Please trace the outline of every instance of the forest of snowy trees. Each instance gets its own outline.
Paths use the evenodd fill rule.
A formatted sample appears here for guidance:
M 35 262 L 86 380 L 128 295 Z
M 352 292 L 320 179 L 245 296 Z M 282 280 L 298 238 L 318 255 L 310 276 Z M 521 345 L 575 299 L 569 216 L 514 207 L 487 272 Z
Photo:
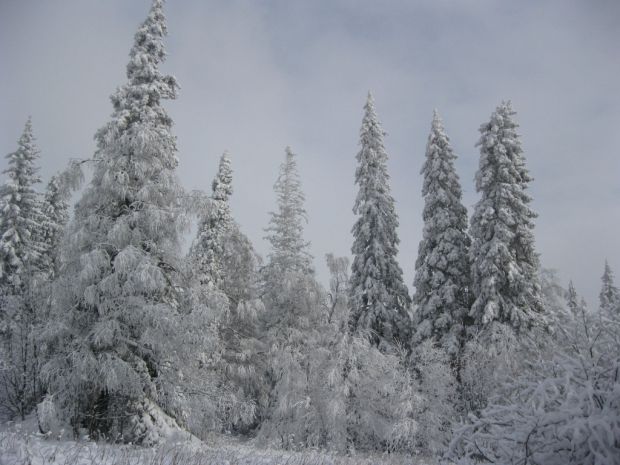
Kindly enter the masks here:
M 383 452 L 437 456 L 448 463 L 620 465 L 620 293 L 609 265 L 605 262 L 599 308 L 588 308 L 571 283 L 564 289 L 554 272 L 541 267 L 536 249 L 529 174 L 521 144 L 516 114 L 510 102 L 501 102 L 479 129 L 480 161 L 474 184 L 479 198 L 469 218 L 451 144 L 438 112 L 433 114 L 421 172 L 424 227 L 415 263 L 414 291 L 410 293 L 397 260 L 399 220 L 391 190 L 383 131 L 371 93 L 363 108 L 355 181 L 358 192 L 353 204 L 352 257 L 325 256 L 332 277 L 326 286 L 318 282 L 304 229 L 307 220 L 302 180 L 294 150 L 286 146 L 279 173 L 274 173 L 275 203 L 264 231 L 271 251 L 262 259 L 233 216 L 228 202 L 234 193 L 234 154 L 224 153 L 205 192 L 186 191 L 177 180 L 178 152 L 165 102 L 177 96 L 176 79 L 161 72 L 166 32 L 163 0 L 154 0 L 148 16 L 136 32 L 127 67 L 127 81 L 112 94 L 112 114 L 95 135 L 97 149 L 91 159 L 75 161 L 50 179 L 43 190 L 38 172 L 39 151 L 30 119 L 9 156 L 0 191 L 0 417 L 3 421 L 35 417 L 41 434 L 56 434 L 64 428 L 77 437 L 152 446 L 177 429 L 202 438 L 213 432 L 256 438 L 263 444 L 286 449 L 324 449 L 340 453 Z M 183 254 L 182 242 L 192 223 L 199 225 L 188 252 Z

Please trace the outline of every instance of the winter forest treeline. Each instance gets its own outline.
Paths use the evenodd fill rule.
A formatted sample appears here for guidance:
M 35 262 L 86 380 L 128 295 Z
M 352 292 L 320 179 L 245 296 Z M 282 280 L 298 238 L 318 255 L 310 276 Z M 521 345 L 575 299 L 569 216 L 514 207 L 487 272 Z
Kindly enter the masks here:
M 358 193 L 353 205 L 352 258 L 326 256 L 332 279 L 326 288 L 317 282 L 303 229 L 306 219 L 302 183 L 294 151 L 288 146 L 274 186 L 277 202 L 265 232 L 271 250 L 263 261 L 230 213 L 229 201 L 234 189 L 233 157 L 224 152 L 208 193 L 185 191 L 176 179 L 177 145 L 164 102 L 176 98 L 177 82 L 158 68 L 165 58 L 163 0 L 155 0 L 147 18 L 136 33 L 127 68 L 127 81 L 112 94 L 113 115 L 95 135 L 97 149 L 92 159 L 75 162 L 51 179 L 41 194 L 33 126 L 29 119 L 9 160 L 0 194 L 0 413 L 5 420 L 35 417 L 42 434 L 56 435 L 64 428 L 82 438 L 153 445 L 174 431 L 186 430 L 201 438 L 213 431 L 255 438 L 259 444 L 292 449 L 321 448 L 346 453 L 369 451 L 438 455 L 448 462 L 620 464 L 620 295 L 609 266 L 605 264 L 599 308 L 588 309 L 572 284 L 563 289 L 553 272 L 541 268 L 536 251 L 528 172 L 511 103 L 503 101 L 480 127 L 480 161 L 474 184 L 479 197 L 470 219 L 461 201 L 462 191 L 450 142 L 437 111 L 433 115 L 423 168 L 424 228 L 415 265 L 414 293 L 410 295 L 398 262 L 398 217 L 391 193 L 383 131 L 370 93 L 364 107 L 355 180 Z M 194 220 L 199 227 L 188 254 L 181 253 L 181 241 Z M 70 216 L 72 194 L 82 185 L 84 164 L 93 172 Z

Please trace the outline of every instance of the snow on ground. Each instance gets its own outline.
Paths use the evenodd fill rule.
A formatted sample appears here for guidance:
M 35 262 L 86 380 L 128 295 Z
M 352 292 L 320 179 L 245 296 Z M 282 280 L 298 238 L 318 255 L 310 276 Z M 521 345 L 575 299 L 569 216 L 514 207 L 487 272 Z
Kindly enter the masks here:
M 205 443 L 194 439 L 166 443 L 154 448 L 144 448 L 135 446 L 102 444 L 89 441 L 57 440 L 46 438 L 36 433 L 23 431 L 18 424 L 0 431 L 0 465 L 198 465 L 375 465 L 433 465 L 437 462 L 413 457 L 390 455 L 345 457 L 318 451 L 292 452 L 252 447 L 251 443 L 241 443 L 224 436 L 211 437 Z

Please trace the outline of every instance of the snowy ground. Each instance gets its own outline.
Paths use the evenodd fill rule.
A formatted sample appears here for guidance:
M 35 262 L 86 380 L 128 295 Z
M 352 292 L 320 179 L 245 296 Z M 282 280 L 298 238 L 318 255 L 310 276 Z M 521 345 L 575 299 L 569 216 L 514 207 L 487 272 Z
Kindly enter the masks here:
M 195 440 L 173 442 L 154 448 L 146 448 L 100 444 L 87 441 L 61 441 L 45 438 L 35 433 L 22 431 L 19 425 L 6 428 L 0 432 L 0 465 L 160 465 L 275 465 L 279 464 L 298 465 L 435 465 L 434 461 L 398 456 L 367 456 L 345 457 L 314 451 L 308 451 L 300 453 L 257 448 L 247 443 L 239 443 L 224 437 L 214 437 L 206 443 Z

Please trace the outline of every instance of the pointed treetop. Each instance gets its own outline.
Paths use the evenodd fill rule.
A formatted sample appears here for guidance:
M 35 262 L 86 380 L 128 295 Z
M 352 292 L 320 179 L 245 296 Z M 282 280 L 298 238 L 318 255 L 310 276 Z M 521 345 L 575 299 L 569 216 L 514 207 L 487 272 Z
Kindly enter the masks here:
M 127 77 L 135 84 L 158 83 L 157 90 L 165 98 L 175 98 L 178 86 L 175 79 L 170 76 L 161 76 L 157 66 L 165 60 L 166 53 L 163 40 L 167 33 L 166 19 L 163 10 L 163 0 L 154 0 L 148 15 L 137 31 L 134 37 L 134 44 L 130 52 L 130 61 L 127 66 Z
M 366 105 L 368 105 L 374 107 L 374 98 L 372 92 L 369 90 L 367 94 L 367 98 Z
M 310 275 L 314 273 L 312 265 L 312 257 L 308 250 L 310 244 L 303 239 L 303 223 L 307 221 L 307 214 L 304 207 L 305 197 L 303 193 L 296 162 L 296 155 L 288 145 L 285 149 L 286 155 L 285 160 L 280 166 L 280 173 L 274 185 L 274 190 L 277 196 L 277 212 L 270 212 L 270 225 L 264 230 L 269 234 L 265 237 L 271 243 L 271 251 L 269 255 L 269 266 L 273 269 L 282 272 L 299 272 Z
M 599 296 L 601 310 L 608 313 L 608 314 L 615 315 L 620 312 L 620 291 L 616 286 L 614 282 L 614 274 L 607 260 L 605 260 L 604 273 L 601 279 L 602 281 L 602 287 Z
M 218 172 L 212 183 L 213 200 L 228 200 L 233 191 L 232 186 L 232 171 L 229 151 L 225 150 L 220 159 Z
M 26 122 L 22 133 L 18 141 L 18 146 L 17 150 L 7 155 L 8 167 L 3 172 L 9 177 L 0 187 L 0 244 L 0 284 L 11 283 L 19 287 L 21 281 L 20 277 L 30 265 L 38 265 L 41 247 L 39 236 L 41 214 L 40 209 L 40 203 L 34 185 L 40 182 L 40 178 L 37 173 L 39 169 L 35 164 L 39 156 L 39 151 L 35 143 L 30 116 Z
M 35 138 L 33 133 L 32 120 L 31 116 L 28 116 L 21 135 L 18 141 L 18 148 L 15 152 L 9 153 L 6 157 L 9 161 L 9 165 L 16 165 L 13 167 L 9 166 L 3 173 L 7 173 L 14 181 L 19 171 L 19 176 L 34 176 L 28 183 L 36 183 L 40 182 L 40 178 L 35 174 L 40 170 L 32 164 L 39 156 L 40 151 L 35 143 Z M 23 182 L 24 180 L 19 181 Z

